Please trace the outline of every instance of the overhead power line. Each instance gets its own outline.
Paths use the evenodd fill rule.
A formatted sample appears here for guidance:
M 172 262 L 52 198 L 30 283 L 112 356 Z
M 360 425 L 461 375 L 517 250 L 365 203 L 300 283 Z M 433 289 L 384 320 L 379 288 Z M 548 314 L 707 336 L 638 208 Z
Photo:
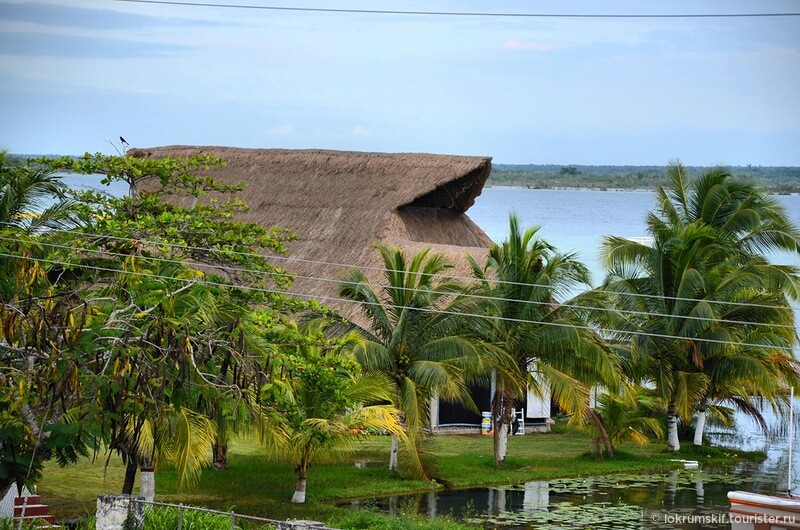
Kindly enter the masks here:
M 358 301 L 340 297 L 291 292 L 248 285 L 235 285 L 227 283 L 193 278 L 181 278 L 137 271 L 130 271 L 122 269 L 38 258 L 15 254 L 0 252 L 0 257 L 4 257 L 49 263 L 91 270 L 119 273 L 138 277 L 153 278 L 194 284 L 224 287 L 271 294 L 277 294 L 299 298 L 341 302 L 353 305 L 381 306 L 433 314 L 444 314 L 462 317 L 532 324 L 609 333 L 611 334 L 682 340 L 706 343 L 759 348 L 767 347 L 790 352 L 795 350 L 792 346 L 785 346 L 731 341 L 716 339 L 689 337 L 640 331 L 611 329 L 557 322 L 540 321 L 475 313 L 469 313 L 433 308 L 422 308 L 392 304 L 381 302 Z
M 649 311 L 640 311 L 581 305 L 565 302 L 554 303 L 549 301 L 519 299 L 465 292 L 456 293 L 449 291 L 440 291 L 427 289 L 428 293 L 446 296 L 457 296 L 470 299 L 517 303 L 526 305 L 543 306 L 640 316 L 662 317 L 681 320 L 704 321 L 727 323 L 742 324 L 742 320 L 688 315 L 674 315 Z M 275 271 L 267 271 L 203 262 L 199 262 L 189 259 L 180 260 L 150 256 L 141 256 L 140 259 L 151 262 L 165 263 L 201 267 L 209 267 L 232 273 L 247 273 L 267 277 L 284 277 L 292 279 L 300 279 L 323 283 L 332 283 L 338 285 L 354 285 L 358 282 L 349 282 L 341 279 L 317 276 L 300 275 Z M 47 247 L 99 255 L 127 258 L 131 255 L 120 252 L 44 242 L 40 241 L 36 244 Z M 741 307 L 748 307 L 752 306 L 763 308 L 784 309 L 784 307 L 742 302 L 726 302 Z M 748 324 L 777 328 L 794 329 L 794 325 L 757 322 L 748 322 Z M 376 284 L 378 288 L 411 291 L 416 288 Z M 0 241 L 22 242 L 22 240 L 13 238 L 0 236 Z M 714 304 L 714 300 L 704 300 L 704 302 Z
M 663 19 L 709 18 L 753 18 L 776 17 L 795 17 L 800 16 L 800 12 L 779 12 L 731 13 L 670 13 L 654 14 L 636 13 L 632 14 L 626 13 L 540 13 L 506 12 L 437 11 L 409 10 L 351 9 L 339 8 L 301 7 L 268 5 L 244 4 L 229 4 L 206 2 L 194 2 L 175 0 L 111 0 L 118 2 L 158 5 L 258 10 L 273 11 L 330 13 L 335 14 L 405 15 L 420 16 L 477 17 L 522 18 L 563 18 L 586 19 Z
M 156 246 L 167 246 L 192 251 L 206 253 L 219 253 L 235 255 L 245 257 L 255 257 L 278 261 L 335 267 L 350 270 L 356 269 L 381 273 L 392 272 L 407 272 L 380 267 L 313 260 L 289 256 L 273 255 L 265 255 L 257 253 L 179 244 L 166 241 L 157 241 L 98 233 L 88 233 L 77 230 L 52 229 L 49 231 L 92 238 L 105 239 Z M 760 307 L 768 309 L 776 309 L 782 307 L 769 305 L 741 302 L 735 302 L 720 300 L 707 300 L 685 297 L 677 297 L 654 295 L 638 293 L 614 292 L 616 296 L 632 298 L 653 299 L 693 302 L 703 302 L 711 304 L 747 307 Z M 496 279 L 490 279 L 490 283 L 500 285 L 511 285 L 549 289 L 556 289 L 551 285 L 519 282 Z M 434 276 L 442 279 L 473 282 L 478 279 L 473 276 L 460 276 L 419 272 L 414 274 L 421 276 Z M 0 222 L 0 226 L 16 227 L 15 225 L 5 222 Z M 790 308 L 797 311 L 799 307 L 790 304 Z M 338 279 L 327 278 L 327 281 L 338 281 Z M 243 269 L 239 272 L 252 272 Z

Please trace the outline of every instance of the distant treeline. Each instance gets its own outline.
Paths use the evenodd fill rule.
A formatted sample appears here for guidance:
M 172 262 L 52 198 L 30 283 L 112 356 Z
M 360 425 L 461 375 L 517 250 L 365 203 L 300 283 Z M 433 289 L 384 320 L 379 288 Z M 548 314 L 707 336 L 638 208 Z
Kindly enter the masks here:
M 559 188 L 616 189 L 652 189 L 657 186 L 666 184 L 665 166 L 637 166 L 530 164 L 519 165 L 494 163 L 487 185 L 492 186 L 516 186 L 536 189 Z M 757 183 L 764 189 L 777 194 L 800 193 L 800 167 L 790 166 L 727 166 L 735 175 L 744 177 Z M 62 155 L 45 155 L 7 154 L 7 162 L 24 164 L 27 159 L 45 156 L 57 157 Z M 710 167 L 704 166 L 685 166 L 691 176 L 697 176 Z
M 489 186 L 517 186 L 537 189 L 550 188 L 628 189 L 650 189 L 666 184 L 665 166 L 604 166 L 582 165 L 539 165 L 533 164 L 523 165 L 493 164 L 493 169 L 488 181 Z M 728 168 L 734 174 L 755 182 L 768 191 L 778 194 L 800 193 L 800 167 L 791 167 L 733 166 Z M 701 166 L 686 166 L 690 176 L 696 176 L 711 168 Z

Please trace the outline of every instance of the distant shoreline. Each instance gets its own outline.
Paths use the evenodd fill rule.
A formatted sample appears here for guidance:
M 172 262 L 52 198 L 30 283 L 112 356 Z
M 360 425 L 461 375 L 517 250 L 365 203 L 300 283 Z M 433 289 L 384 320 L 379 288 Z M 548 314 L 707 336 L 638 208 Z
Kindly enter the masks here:
M 602 187 L 562 186 L 553 186 L 549 187 L 499 184 L 485 184 L 484 189 L 500 188 L 507 189 L 513 189 L 537 191 L 582 191 L 605 192 L 651 192 L 655 191 L 655 187 L 651 188 L 628 188 L 610 187 L 606 188 Z M 777 192 L 774 190 L 767 189 L 767 194 L 779 196 L 787 196 L 800 195 L 799 191 L 785 192 Z
M 523 189 L 590 189 L 602 191 L 613 190 L 652 190 L 659 186 L 668 186 L 669 180 L 664 166 L 636 166 L 538 165 L 534 164 L 520 165 L 493 164 L 491 173 L 487 181 L 487 186 L 511 186 Z M 767 192 L 780 195 L 800 193 L 800 167 L 733 166 L 725 169 L 735 176 L 752 182 Z M 708 171 L 719 168 L 696 166 L 684 166 L 689 178 L 696 178 Z
M 652 192 L 656 188 L 614 188 L 570 186 L 554 186 L 548 187 L 517 185 L 495 184 L 486 184 L 483 189 L 499 188 L 518 189 L 537 191 L 548 191 L 552 190 L 565 191 L 586 191 L 609 192 L 627 191 L 636 192 Z

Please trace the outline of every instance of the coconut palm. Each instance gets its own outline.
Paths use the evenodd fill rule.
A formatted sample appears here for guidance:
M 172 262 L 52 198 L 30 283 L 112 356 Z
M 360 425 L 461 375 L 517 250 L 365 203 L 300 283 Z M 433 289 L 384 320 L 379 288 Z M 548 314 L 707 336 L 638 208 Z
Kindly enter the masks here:
M 456 334 L 453 316 L 436 311 L 447 303 L 449 294 L 459 289 L 453 283 L 438 276 L 452 267 L 442 254 L 431 254 L 429 249 L 422 250 L 408 260 L 402 251 L 385 244 L 377 244 L 377 248 L 384 263 L 384 284 L 377 291 L 361 270 L 353 270 L 342 280 L 339 295 L 360 303 L 362 314 L 370 321 L 370 330 L 360 330 L 364 339 L 355 351 L 356 357 L 365 370 L 384 374 L 392 381 L 395 392 L 391 400 L 400 411 L 409 443 L 407 447 L 411 470 L 419 474 L 426 475 L 418 444 L 422 431 L 430 425 L 430 402 L 433 397 L 474 406 L 468 390 L 469 376 L 480 368 L 481 360 L 478 347 L 466 337 Z M 390 469 L 397 469 L 398 436 L 394 436 L 390 458 Z
M 695 222 L 714 228 L 721 243 L 726 245 L 729 259 L 747 268 L 735 276 L 745 283 L 744 291 L 733 295 L 729 286 L 741 287 L 741 283 L 728 283 L 728 296 L 741 302 L 741 306 L 721 305 L 714 308 L 718 317 L 741 321 L 743 328 L 737 331 L 741 342 L 784 345 L 771 355 L 753 348 L 739 348 L 733 352 L 730 348 L 704 363 L 703 371 L 711 378 L 709 389 L 701 398 L 697 406 L 698 416 L 694 443 L 701 444 L 706 407 L 724 400 L 760 420 L 758 409 L 750 404 L 746 396 L 760 396 L 777 406 L 772 397 L 766 396 L 762 389 L 776 390 L 798 375 L 791 355 L 786 355 L 786 345 L 794 343 L 795 337 L 786 336 L 786 332 L 794 329 L 791 312 L 787 307 L 785 296 L 796 299 L 800 296 L 800 278 L 795 267 L 775 265 L 766 260 L 763 254 L 780 251 L 800 254 L 800 230 L 791 221 L 782 205 L 750 182 L 735 178 L 724 168 L 711 169 L 694 180 L 688 178 L 685 168 L 679 162 L 668 166 L 669 186 L 657 188 L 660 205 L 659 213 L 662 221 L 672 226 L 686 226 Z M 771 335 L 782 331 L 784 335 L 777 339 Z M 753 322 L 764 323 L 759 327 L 753 327 Z M 781 371 L 777 375 L 770 368 Z M 752 384 L 758 379 L 763 384 Z
M 730 249 L 746 259 L 752 256 L 775 251 L 800 252 L 800 230 L 794 225 L 781 204 L 774 198 L 761 191 L 755 184 L 735 177 L 725 168 L 710 169 L 696 179 L 690 179 L 685 168 L 678 161 L 666 168 L 669 184 L 665 187 L 658 187 L 656 191 L 659 200 L 661 220 L 673 226 L 685 226 L 697 222 L 714 228 L 730 244 Z
M 613 455 L 613 448 L 624 442 L 631 441 L 642 446 L 648 444 L 651 436 L 662 437 L 664 432 L 662 425 L 658 419 L 651 414 L 660 409 L 660 404 L 651 391 L 641 387 L 634 387 L 619 393 L 602 392 L 598 395 L 596 409 L 598 423 L 590 424 L 595 434 L 593 441 L 593 447 L 597 457 L 602 458 L 604 452 Z
M 526 388 L 539 395 L 550 391 L 562 409 L 581 422 L 589 412 L 588 386 L 599 383 L 614 385 L 618 380 L 618 366 L 615 358 L 604 345 L 601 339 L 569 304 L 559 304 L 576 288 L 590 283 L 589 270 L 572 255 L 559 253 L 552 245 L 537 237 L 537 227 L 522 231 L 516 216 L 511 214 L 509 235 L 506 241 L 491 248 L 486 264 L 482 266 L 470 257 L 474 275 L 480 283 L 472 294 L 480 295 L 476 308 L 488 318 L 474 319 L 473 330 L 482 341 L 495 346 L 491 358 L 495 376 L 495 391 L 492 402 L 495 460 L 499 465 L 506 457 L 508 427 L 516 400 L 523 397 Z
M 765 307 L 740 305 L 756 298 L 769 298 L 778 304 L 780 295 L 769 289 L 775 276 L 774 268 L 753 258 L 743 264 L 741 256 L 731 249 L 730 239 L 720 235 L 719 230 L 700 221 L 682 225 L 669 224 L 652 213 L 648 216 L 649 232 L 653 239 L 652 245 L 609 236 L 604 242 L 604 254 L 609 270 L 602 289 L 617 294 L 613 305 L 624 312 L 611 324 L 616 340 L 629 340 L 633 364 L 638 378 L 654 386 L 657 394 L 666 404 L 668 420 L 668 450 L 679 450 L 677 424 L 679 419 L 689 420 L 696 404 L 744 390 L 744 377 L 760 363 L 763 371 L 775 374 L 782 371 L 784 376 L 761 387 L 763 392 L 774 397 L 785 384 L 787 374 L 792 372 L 790 359 L 782 359 L 780 369 L 768 369 L 759 358 L 767 358 L 791 345 L 793 332 L 786 322 L 792 320 L 784 299 L 784 308 L 769 316 Z M 733 369 L 732 359 L 738 359 L 737 368 L 727 374 L 740 382 L 725 378 L 719 371 Z M 741 403 L 748 399 L 750 393 L 741 393 Z M 753 371 L 754 380 L 767 381 Z
M 720 268 L 721 279 L 725 284 L 719 291 L 724 292 L 729 303 L 712 305 L 709 316 L 725 322 L 725 331 L 731 342 L 709 350 L 707 357 L 702 360 L 701 372 L 708 377 L 708 386 L 698 402 L 694 444 L 701 445 L 708 406 L 730 406 L 752 417 L 766 430 L 766 425 L 759 408 L 753 404 L 752 398 L 759 398 L 760 402 L 769 404 L 778 412 L 790 386 L 796 386 L 800 377 L 800 366 L 790 350 L 797 341 L 793 312 L 785 295 L 771 290 L 772 266 L 760 262 L 759 258 L 753 258 L 743 266 L 737 263 Z M 712 276 L 710 283 L 718 278 Z
M 67 200 L 65 194 L 66 188 L 61 178 L 48 169 L 27 164 L 17 165 L 10 162 L 6 151 L 0 151 L 0 222 L 3 228 L 11 226 L 35 232 L 44 227 L 60 226 L 73 203 Z
M 285 461 L 288 453 L 296 465 L 297 481 L 292 502 L 303 503 L 306 499 L 306 490 L 309 470 L 315 459 L 330 458 L 351 450 L 358 434 L 368 431 L 387 431 L 402 438 L 404 434 L 397 409 L 388 403 L 393 397 L 393 383 L 381 374 L 365 374 L 352 354 L 352 345 L 361 339 L 351 335 L 331 340 L 326 337 L 322 323 L 315 321 L 300 330 L 294 322 L 288 325 L 288 332 L 302 339 L 284 347 L 283 363 L 287 374 L 286 385 L 266 387 L 272 402 L 282 412 L 288 443 L 285 447 L 268 450 L 269 456 Z

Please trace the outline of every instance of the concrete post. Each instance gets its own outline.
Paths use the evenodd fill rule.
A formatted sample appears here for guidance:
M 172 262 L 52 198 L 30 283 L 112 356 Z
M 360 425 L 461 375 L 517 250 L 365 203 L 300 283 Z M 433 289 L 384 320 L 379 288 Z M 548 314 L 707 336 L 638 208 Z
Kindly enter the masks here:
M 104 495 L 98 497 L 96 515 L 96 530 L 112 530 L 141 529 L 143 526 L 144 514 L 144 498 L 127 495 Z
M 140 479 L 139 496 L 143 497 L 146 502 L 154 502 L 155 488 L 154 469 L 151 467 L 142 467 L 140 470 Z

